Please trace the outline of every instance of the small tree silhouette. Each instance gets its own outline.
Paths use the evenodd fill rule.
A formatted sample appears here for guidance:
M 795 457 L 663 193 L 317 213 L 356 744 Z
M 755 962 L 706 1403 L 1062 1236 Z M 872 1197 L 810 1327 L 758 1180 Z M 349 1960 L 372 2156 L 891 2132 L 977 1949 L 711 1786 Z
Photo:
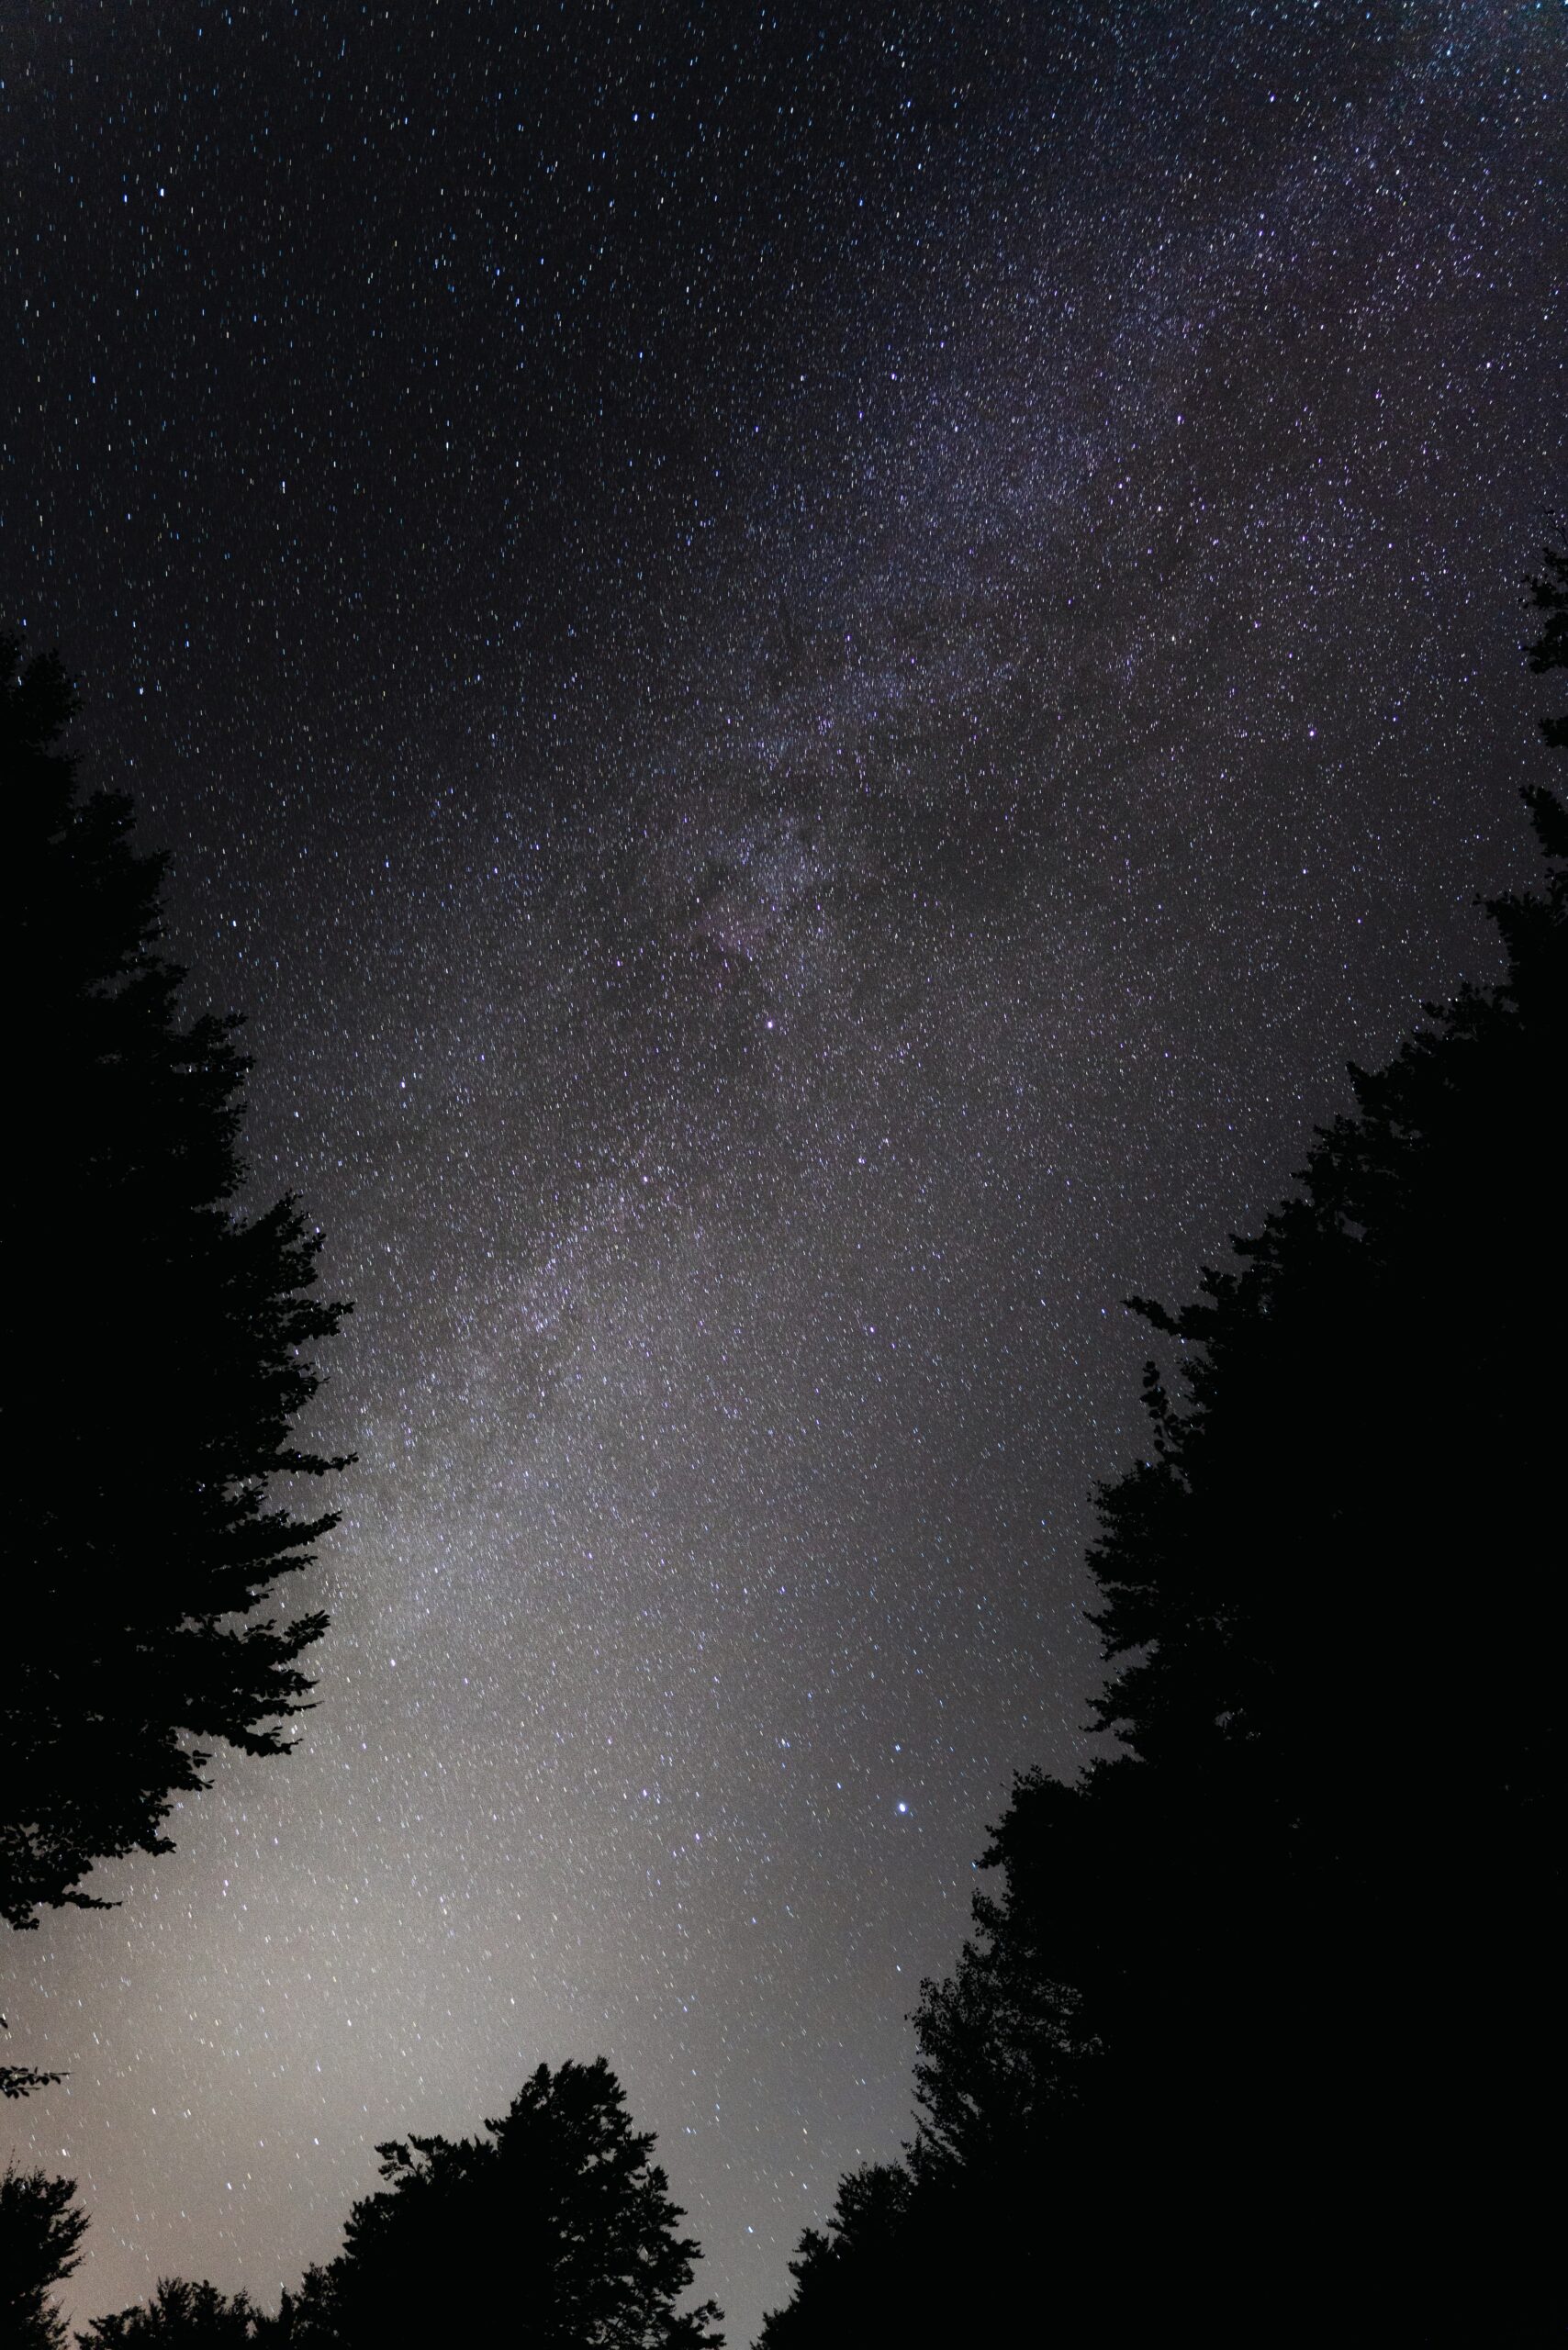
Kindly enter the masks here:
M 96 2319 L 77 2339 L 84 2350 L 108 2350 L 108 2345 L 122 2345 L 124 2350 L 252 2350 L 254 2344 L 268 2337 L 270 2328 L 243 2293 L 230 2298 L 210 2283 L 167 2279 L 159 2282 L 151 2302 Z
M 907 2325 L 899 2323 L 900 2304 L 914 2262 L 914 2232 L 911 2224 L 914 2187 L 908 2171 L 895 2163 L 863 2165 L 844 2176 L 825 2230 L 807 2229 L 789 2268 L 796 2285 L 789 2304 L 767 2316 L 756 2350 L 835 2350 L 879 2341 L 898 2344 L 907 2339 Z
M 675 2232 L 682 2214 L 668 2197 L 666 2175 L 651 2159 L 654 2138 L 633 2129 L 616 2076 L 602 2058 L 587 2066 L 568 2061 L 554 2073 L 542 2065 L 481 2139 L 413 2138 L 378 2147 L 386 2189 L 357 2204 L 348 2222 L 344 2252 L 327 2272 L 324 2315 L 331 2339 L 355 2350 L 401 2341 L 525 2339 L 542 2350 L 719 2350 L 713 2303 L 681 2311 L 677 2306 L 691 2284 L 699 2245 Z

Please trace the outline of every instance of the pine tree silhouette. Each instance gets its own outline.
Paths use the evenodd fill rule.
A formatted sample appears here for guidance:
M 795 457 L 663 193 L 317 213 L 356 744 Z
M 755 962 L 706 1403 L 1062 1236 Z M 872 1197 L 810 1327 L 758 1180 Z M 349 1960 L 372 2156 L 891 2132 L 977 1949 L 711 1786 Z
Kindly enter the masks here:
M 258 1755 L 285 1751 L 284 1722 L 305 1703 L 310 1685 L 297 1662 L 325 1627 L 322 1615 L 259 1616 L 280 1579 L 303 1568 L 331 1516 L 299 1518 L 267 1499 L 274 1474 L 317 1477 L 346 1464 L 296 1449 L 290 1428 L 318 1386 L 308 1351 L 335 1332 L 344 1308 L 311 1298 L 319 1245 L 293 1200 L 242 1213 L 238 1150 L 245 1069 L 230 1018 L 179 1019 L 180 971 L 158 951 L 161 863 L 132 849 L 129 803 L 103 792 L 80 800 L 58 741 L 73 704 L 58 661 L 38 658 L 18 671 L 17 646 L 0 644 L 0 769 L 10 822 L 22 1005 L 13 1029 L 12 1102 L 23 1121 L 13 1143 L 6 1276 L 20 1358 L 9 1404 L 15 1478 L 7 1626 L 0 1688 L 0 1911 L 16 1928 L 35 1925 L 40 1905 L 99 1906 L 79 1886 L 95 1860 L 171 1849 L 162 1829 L 174 1796 L 199 1789 L 213 1740 Z
M 825 2230 L 807 2229 L 789 2266 L 795 2287 L 790 2302 L 766 2318 L 756 2350 L 844 2350 L 878 2340 L 902 2340 L 910 2316 L 904 2305 L 916 2246 L 913 2225 L 913 2181 L 902 2165 L 862 2165 L 843 2178 Z
M 1078 1786 L 1025 1776 L 984 1859 L 996 1874 L 952 1977 L 922 1986 L 913 2184 L 885 2273 L 924 2279 L 918 2293 L 892 2285 L 885 2338 L 924 2344 L 960 2338 L 966 2320 L 935 2248 L 994 2306 L 1131 2341 L 1196 2331 L 1210 2342 L 1543 2339 L 1553 2322 L 1552 2219 L 1534 2143 L 1557 2002 L 1549 1938 L 1562 1891 L 1551 1809 L 1561 1773 L 1553 1598 L 1563 1542 L 1561 1378 L 1544 1345 L 1562 1236 L 1562 1125 L 1568 1061 L 1568 817 L 1546 788 L 1526 792 L 1547 885 L 1490 904 L 1507 963 L 1496 986 L 1465 988 L 1377 1072 L 1351 1069 L 1356 1108 L 1319 1134 L 1293 1192 L 1179 1311 L 1141 1304 L 1177 1365 L 1147 1372 L 1145 1457 L 1100 1492 L 1096 1618 L 1114 1668 L 1096 1710 L 1114 1740 Z M 795 2303 L 769 2322 L 780 2350 L 810 2305 L 829 2344 L 834 2269 L 853 2272 L 831 2234 L 802 2244 Z M 1568 562 L 1551 553 L 1533 597 L 1550 621 L 1531 657 L 1538 672 L 1568 664 Z M 1546 743 L 1568 747 L 1568 722 L 1551 718 Z

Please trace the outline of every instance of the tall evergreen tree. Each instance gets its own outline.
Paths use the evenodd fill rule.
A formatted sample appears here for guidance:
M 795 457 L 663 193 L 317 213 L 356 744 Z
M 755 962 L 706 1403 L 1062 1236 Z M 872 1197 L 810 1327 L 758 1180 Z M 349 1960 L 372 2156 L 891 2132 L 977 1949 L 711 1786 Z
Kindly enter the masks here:
M 10 2165 L 0 2177 L 0 2341 L 10 2350 L 62 2350 L 67 2339 L 65 2324 L 48 2298 L 80 2266 L 82 2240 L 88 2225 L 86 2214 L 74 2205 L 75 2182 L 37 2170 L 22 2173 Z
M 881 2164 L 858 2166 L 841 2180 L 834 2209 L 824 2230 L 807 2229 L 789 2266 L 795 2287 L 790 2302 L 766 2318 L 756 2350 L 849 2350 L 876 2341 L 897 2343 L 907 2330 L 909 2289 L 917 2283 L 916 2231 L 913 2224 L 913 2182 L 902 2165 Z
M 1465 989 L 1379 1071 L 1351 1070 L 1357 1107 L 1319 1135 L 1292 1193 L 1181 1311 L 1142 1307 L 1179 1361 L 1176 1382 L 1149 1367 L 1146 1455 L 1100 1494 L 1099 1622 L 1115 1668 L 1098 1708 L 1108 1747 L 1078 1786 L 1025 1777 L 985 1858 L 998 1874 L 952 1977 L 922 1986 L 913 2193 L 902 2231 L 909 2262 L 975 2259 L 994 2298 L 1032 2299 L 1043 2317 L 1133 2340 L 1196 2329 L 1213 2342 L 1546 2338 L 1552 2219 L 1534 2148 L 1556 2007 L 1551 1939 L 1562 1874 L 1549 1817 L 1560 1771 L 1553 1598 L 1563 1539 L 1562 1385 L 1541 1347 L 1562 1232 L 1561 1133 L 1568 1053 L 1568 817 L 1547 789 L 1525 794 L 1548 870 L 1546 888 L 1491 903 L 1507 966 L 1495 987 Z M 1550 616 L 1531 666 L 1568 666 L 1568 560 L 1551 554 L 1534 600 Z M 902 2304 L 908 2343 L 955 2338 L 939 2288 Z M 832 2239 L 803 2244 L 794 2312 L 832 2274 Z M 1543 721 L 1547 744 L 1568 748 L 1568 720 Z M 1040 2243 L 1063 2247 L 1042 2277 Z
M 0 1916 L 28 1928 L 44 1905 L 99 1906 L 79 1886 L 96 1860 L 171 1849 L 162 1829 L 174 1796 L 200 1788 L 215 1740 L 259 1756 L 286 1751 L 286 1719 L 303 1707 L 310 1685 L 298 1662 L 327 1619 L 261 1614 L 281 1578 L 304 1568 L 332 1516 L 297 1516 L 267 1498 L 277 1472 L 314 1478 L 346 1464 L 297 1448 L 290 1431 L 318 1386 L 309 1357 L 347 1310 L 310 1296 L 319 1241 L 288 1197 L 254 1214 L 241 1210 L 239 1144 L 246 1069 L 231 1018 L 180 1019 L 180 970 L 159 950 L 161 861 L 131 847 L 129 802 L 102 791 L 81 799 L 59 742 L 73 701 L 57 661 L 39 658 L 19 668 L 17 645 L 0 643 L 0 768 L 9 820 L 21 993 L 13 1032 L 12 1198 L 6 1269 L 19 1360 L 7 1406 L 14 1472 L 7 1637 L 0 1670 Z

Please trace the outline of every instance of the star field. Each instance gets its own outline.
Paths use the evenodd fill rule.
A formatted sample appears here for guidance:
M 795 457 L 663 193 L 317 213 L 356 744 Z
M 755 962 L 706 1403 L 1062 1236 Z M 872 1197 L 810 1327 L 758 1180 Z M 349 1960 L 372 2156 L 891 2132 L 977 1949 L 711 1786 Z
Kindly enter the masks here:
M 957 1956 L 984 1836 L 1020 1766 L 1080 1767 L 1098 1647 L 1080 1611 L 1091 1489 L 1133 1446 L 1142 1338 L 1123 1298 L 1172 1292 L 1277 1193 L 1310 1132 L 1432 997 L 1495 966 L 1476 897 L 1529 867 L 1516 797 L 1532 752 L 1518 579 L 1562 499 L 1568 12 L 1541 4 L 814 10 L 612 8 L 70 5 L 0 27 L 8 217 L 0 610 L 83 680 L 84 777 L 127 788 L 172 865 L 167 904 L 191 999 L 247 1013 L 256 1196 L 297 1188 L 327 1231 L 330 1290 L 355 1300 L 313 1434 L 358 1451 L 320 1566 L 319 1700 L 286 1763 L 224 1762 L 163 1860 L 116 1872 L 117 1911 L 60 1918 L 6 1951 L 9 2053 L 71 2076 L 7 2115 L 19 2154 L 76 2176 L 94 2224 L 72 2307 L 82 2321 L 176 2271 L 269 2295 L 329 2253 L 387 2136 L 475 2127 L 539 2061 L 607 2053 L 665 2158 L 734 2344 L 747 2342 L 844 2169 L 909 2134 L 909 2009 Z

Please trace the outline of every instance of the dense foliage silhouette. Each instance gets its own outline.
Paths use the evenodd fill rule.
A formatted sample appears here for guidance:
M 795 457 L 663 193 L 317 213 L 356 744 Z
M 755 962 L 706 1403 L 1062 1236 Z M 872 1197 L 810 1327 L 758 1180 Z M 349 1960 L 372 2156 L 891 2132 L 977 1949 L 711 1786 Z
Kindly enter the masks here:
M 17 645 L 0 640 L 0 772 L 7 802 L 23 1013 L 13 1024 L 13 1099 L 25 1105 L 23 1147 L 14 1151 L 6 1276 L 26 1368 L 10 1396 L 12 1568 L 0 1703 L 0 1916 L 25 1929 L 45 1905 L 98 1905 L 78 1887 L 96 1860 L 171 1849 L 162 1829 L 174 1796 L 199 1789 L 214 1740 L 259 1755 L 285 1751 L 284 1724 L 309 1692 L 298 1660 L 324 1628 L 324 1616 L 257 1614 L 335 1519 L 297 1516 L 266 1498 L 275 1472 L 315 1478 L 346 1464 L 296 1449 L 290 1429 L 318 1387 L 308 1351 L 334 1334 L 344 1308 L 311 1298 L 319 1245 L 292 1198 L 251 1215 L 238 1205 L 244 1172 L 237 1152 L 246 1069 L 230 1017 L 179 1018 L 180 970 L 159 951 L 161 861 L 131 847 L 129 803 L 102 791 L 81 799 L 59 740 L 73 701 L 57 661 L 39 657 L 19 669 Z
M 802 2243 L 793 2301 L 764 2331 L 767 2348 L 865 2339 L 862 2311 L 880 2275 L 899 2337 L 930 2344 L 965 2338 L 964 2293 L 980 2269 L 988 2300 L 1134 2340 L 1199 2329 L 1209 2341 L 1546 2339 L 1551 2217 L 1535 2149 L 1557 2000 L 1548 1955 L 1562 1874 L 1549 1814 L 1560 1775 L 1556 1644 L 1545 1636 L 1562 1550 L 1561 1376 L 1543 1349 L 1549 1279 L 1561 1249 L 1562 1106 L 1568 1072 L 1568 817 L 1550 790 L 1525 794 L 1548 870 L 1546 888 L 1491 903 L 1507 966 L 1496 986 L 1465 989 L 1376 1072 L 1351 1069 L 1356 1108 L 1319 1134 L 1293 1192 L 1180 1311 L 1141 1304 L 1169 1358 L 1146 1374 L 1147 1453 L 1100 1494 L 1096 1617 L 1114 1668 L 1098 1708 L 1106 1747 L 1080 1785 L 1022 1779 L 984 1860 L 996 1874 L 952 1977 L 924 1986 L 917 2016 L 919 2123 L 903 2186 L 881 2189 L 877 2248 L 859 2252 L 849 2180 L 829 2233 Z M 1568 562 L 1553 554 L 1531 592 L 1549 623 L 1531 657 L 1537 671 L 1568 665 Z M 1568 747 L 1568 720 L 1543 721 L 1546 743 Z
M 9 2165 L 0 2177 L 0 2341 L 7 2350 L 62 2350 L 67 2340 L 66 2330 L 48 2298 L 78 2266 L 88 2218 L 74 2203 L 75 2182 L 37 2170 L 23 2172 Z
M 568 2061 L 554 2073 L 542 2065 L 480 2139 L 417 2138 L 379 2147 L 386 2189 L 355 2206 L 347 2225 L 344 2248 L 317 2296 L 333 2340 L 355 2350 L 398 2339 L 439 2339 L 453 2327 L 455 2293 L 464 2333 L 479 2340 L 521 2336 L 543 2350 L 678 2350 L 678 2345 L 717 2345 L 714 2305 L 679 2312 L 700 2247 L 679 2235 L 664 2171 L 652 2161 L 653 2136 L 633 2130 L 620 2085 L 602 2058 L 586 2065 Z
M 96 2319 L 76 2340 L 89 2350 L 106 2350 L 106 2345 L 124 2345 L 124 2350 L 244 2350 L 287 2340 L 287 2333 L 279 2331 L 278 2321 L 260 2313 L 243 2293 L 230 2298 L 209 2283 L 161 2280 L 150 2303 Z
M 405 2350 L 405 2345 L 526 2342 L 532 2350 L 722 2350 L 713 2302 L 684 2309 L 700 2246 L 677 2232 L 682 2212 L 670 2201 L 665 2172 L 652 2160 L 654 2137 L 633 2128 L 619 2083 L 604 2060 L 537 2068 L 501 2119 L 486 2123 L 482 2138 L 418 2137 L 378 2146 L 385 2188 L 353 2206 L 339 2258 L 309 2273 L 274 2315 L 260 2311 L 242 2295 L 230 2300 L 210 2286 L 164 2280 L 151 2303 L 99 2320 L 80 2340 L 85 2344 L 185 2345 L 185 2350 L 220 2350 L 245 2344 L 278 2350 Z
M 911 2320 L 911 2258 L 916 2238 L 911 2224 L 913 2181 L 902 2165 L 865 2165 L 843 2177 L 825 2230 L 807 2229 L 790 2268 L 796 2286 L 789 2304 L 766 2317 L 756 2350 L 831 2350 L 832 2345 L 900 2339 Z M 950 2257 L 951 2246 L 944 2240 L 943 2257 Z

